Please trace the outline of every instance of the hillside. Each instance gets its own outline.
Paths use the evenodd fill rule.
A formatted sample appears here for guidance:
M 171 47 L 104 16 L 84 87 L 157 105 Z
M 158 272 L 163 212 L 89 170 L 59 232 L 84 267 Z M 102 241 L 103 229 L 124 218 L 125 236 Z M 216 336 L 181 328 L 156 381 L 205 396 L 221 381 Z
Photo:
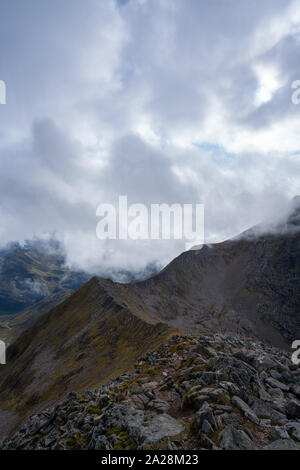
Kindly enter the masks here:
M 16 340 L 21 333 L 35 323 L 39 318 L 68 297 L 74 292 L 70 289 L 64 289 L 50 295 L 37 302 L 14 315 L 9 315 L 7 318 L 0 321 L 0 336 L 7 346 Z
M 290 356 L 286 353 L 240 337 L 215 334 L 197 337 L 176 336 L 160 348 L 141 357 L 133 370 L 91 390 L 80 393 L 72 392 L 56 406 L 30 416 L 16 434 L 3 442 L 1 449 L 70 449 L 102 449 L 111 450 L 146 449 L 188 450 L 199 449 L 252 450 L 258 449 L 275 450 L 300 450 L 300 405 L 299 368 L 292 364 Z
M 75 293 L 44 315 L 20 336 L 16 342 L 7 349 L 7 365 L 0 369 L 0 388 L 2 412 L 8 410 L 16 413 L 21 420 L 27 413 L 56 402 L 72 390 L 83 391 L 87 388 L 94 387 L 110 378 L 127 371 L 141 355 L 163 343 L 173 334 L 175 330 L 146 316 L 132 314 L 129 310 L 118 304 L 102 287 L 98 279 L 93 278 Z
M 106 288 L 110 292 L 125 306 L 134 312 L 147 311 L 148 315 L 167 323 L 189 334 L 212 331 L 241 333 L 255 337 L 273 345 L 283 348 L 289 347 L 292 341 L 300 336 L 300 231 L 276 235 L 249 236 L 248 232 L 239 238 L 212 245 L 206 245 L 200 250 L 184 252 L 157 275 L 142 281 L 135 281 L 125 285 L 119 285 L 102 281 Z
M 290 348 L 292 341 L 300 337 L 299 318 L 300 294 L 300 235 L 297 215 L 293 214 L 284 230 L 269 235 L 253 229 L 232 240 L 183 253 L 158 274 L 143 280 L 122 284 L 105 279 L 94 277 L 77 291 L 43 316 L 43 303 L 39 312 L 33 315 L 41 317 L 25 331 L 7 351 L 8 365 L 0 369 L 0 389 L 2 416 L 9 411 L 15 413 L 13 422 L 21 421 L 29 414 L 56 403 L 70 391 L 82 392 L 88 388 L 95 387 L 120 374 L 129 370 L 140 356 L 168 340 L 176 332 L 182 332 L 188 335 L 218 333 L 247 336 L 282 349 Z M 295 230 L 290 230 L 291 220 Z

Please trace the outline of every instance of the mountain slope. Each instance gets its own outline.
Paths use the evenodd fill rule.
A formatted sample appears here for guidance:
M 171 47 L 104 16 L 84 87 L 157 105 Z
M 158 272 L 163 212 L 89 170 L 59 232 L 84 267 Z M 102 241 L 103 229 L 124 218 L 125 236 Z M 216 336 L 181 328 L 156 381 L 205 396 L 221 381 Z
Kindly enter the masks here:
M 300 295 L 300 233 L 298 229 L 298 217 L 294 215 L 289 221 L 287 229 L 268 235 L 252 230 L 235 239 L 183 253 L 158 274 L 145 280 L 122 284 L 95 277 L 60 304 L 41 317 L 37 322 L 22 334 L 8 350 L 8 365 L 0 369 L 0 389 L 2 409 L 16 411 L 21 419 L 28 414 L 60 399 L 70 390 L 81 391 L 88 387 L 92 387 L 128 370 L 139 356 L 164 342 L 177 330 L 192 334 L 214 332 L 247 335 L 282 348 L 290 347 L 291 341 L 300 337 L 299 317 Z M 292 219 L 293 230 L 289 227 Z
M 176 330 L 154 320 L 147 316 L 135 315 L 117 303 L 102 287 L 97 278 L 93 278 L 67 299 L 38 320 L 35 324 L 23 333 L 14 344 L 9 347 L 7 353 L 7 365 L 0 369 L 1 410 L 10 410 L 18 413 L 20 419 L 28 413 L 49 403 L 54 403 L 71 390 L 82 391 L 89 387 L 94 387 L 110 378 L 127 371 L 132 366 L 139 356 L 165 342 Z
M 4 320 L 0 321 L 0 336 L 7 346 L 16 340 L 21 333 L 35 323 L 35 321 L 54 307 L 62 302 L 74 292 L 68 288 L 54 293 L 46 297 L 14 315 L 10 315 Z
M 184 252 L 157 275 L 143 281 L 137 281 L 124 285 L 119 285 L 103 281 L 107 289 L 125 306 L 134 312 L 147 311 L 148 315 L 165 322 L 187 333 L 193 333 L 207 331 L 218 331 L 250 334 L 271 344 L 284 348 L 290 346 L 291 341 L 300 337 L 300 231 L 278 235 L 262 235 L 258 237 L 247 234 L 240 238 L 209 246 L 205 245 L 202 250 Z

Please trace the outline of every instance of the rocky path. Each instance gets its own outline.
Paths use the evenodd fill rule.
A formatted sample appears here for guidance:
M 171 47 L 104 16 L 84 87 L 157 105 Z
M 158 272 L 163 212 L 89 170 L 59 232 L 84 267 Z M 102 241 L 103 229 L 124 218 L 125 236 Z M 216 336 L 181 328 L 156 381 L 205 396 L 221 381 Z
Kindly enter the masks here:
M 293 365 L 289 354 L 243 338 L 224 335 L 208 335 L 196 337 L 176 336 L 165 345 L 141 358 L 132 372 L 121 376 L 94 390 L 88 390 L 82 395 L 71 392 L 65 401 L 55 407 L 30 417 L 14 435 L 2 443 L 2 449 L 227 449 L 300 449 L 300 367 Z

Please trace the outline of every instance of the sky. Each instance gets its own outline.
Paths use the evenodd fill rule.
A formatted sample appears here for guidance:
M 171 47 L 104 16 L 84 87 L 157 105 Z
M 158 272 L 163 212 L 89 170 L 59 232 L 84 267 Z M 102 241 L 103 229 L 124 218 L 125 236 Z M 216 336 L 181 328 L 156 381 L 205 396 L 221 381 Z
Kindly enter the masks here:
M 299 194 L 300 156 L 300 106 L 292 103 L 292 82 L 300 78 L 300 6 L 298 1 L 280 0 L 226 0 L 25 0 L 0 0 L 0 79 L 6 83 L 6 104 L 0 106 L 0 243 L 54 235 L 62 241 L 68 265 L 102 273 L 110 269 L 140 270 L 153 261 L 164 265 L 184 250 L 185 242 L 178 240 L 100 240 L 96 238 L 97 208 L 100 203 L 116 203 L 120 195 L 127 195 L 129 203 L 200 203 L 205 205 L 205 240 L 211 244 L 236 235 L 254 224 L 283 212 L 294 195 Z

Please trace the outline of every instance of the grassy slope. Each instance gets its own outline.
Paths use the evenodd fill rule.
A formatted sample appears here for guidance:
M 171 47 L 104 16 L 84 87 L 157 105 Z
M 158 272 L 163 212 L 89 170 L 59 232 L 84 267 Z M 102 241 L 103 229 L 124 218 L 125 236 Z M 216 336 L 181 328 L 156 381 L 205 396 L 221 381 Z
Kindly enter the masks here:
M 44 408 L 46 404 L 55 402 L 72 390 L 80 391 L 97 386 L 110 378 L 125 372 L 130 369 L 138 358 L 146 352 L 155 348 L 170 338 L 176 331 L 164 324 L 146 321 L 142 314 L 137 316 L 121 306 L 103 288 L 97 278 L 93 278 L 67 299 L 38 320 L 33 326 L 24 332 L 8 350 L 8 364 L 0 370 L 1 408 L 17 411 L 21 419 L 35 409 Z
M 8 345 L 15 341 L 20 334 L 26 329 L 28 328 L 44 314 L 57 305 L 62 302 L 74 292 L 69 289 L 65 289 L 50 295 L 41 300 L 33 305 L 14 315 L 10 315 L 0 322 L 0 331 L 1 339 Z

